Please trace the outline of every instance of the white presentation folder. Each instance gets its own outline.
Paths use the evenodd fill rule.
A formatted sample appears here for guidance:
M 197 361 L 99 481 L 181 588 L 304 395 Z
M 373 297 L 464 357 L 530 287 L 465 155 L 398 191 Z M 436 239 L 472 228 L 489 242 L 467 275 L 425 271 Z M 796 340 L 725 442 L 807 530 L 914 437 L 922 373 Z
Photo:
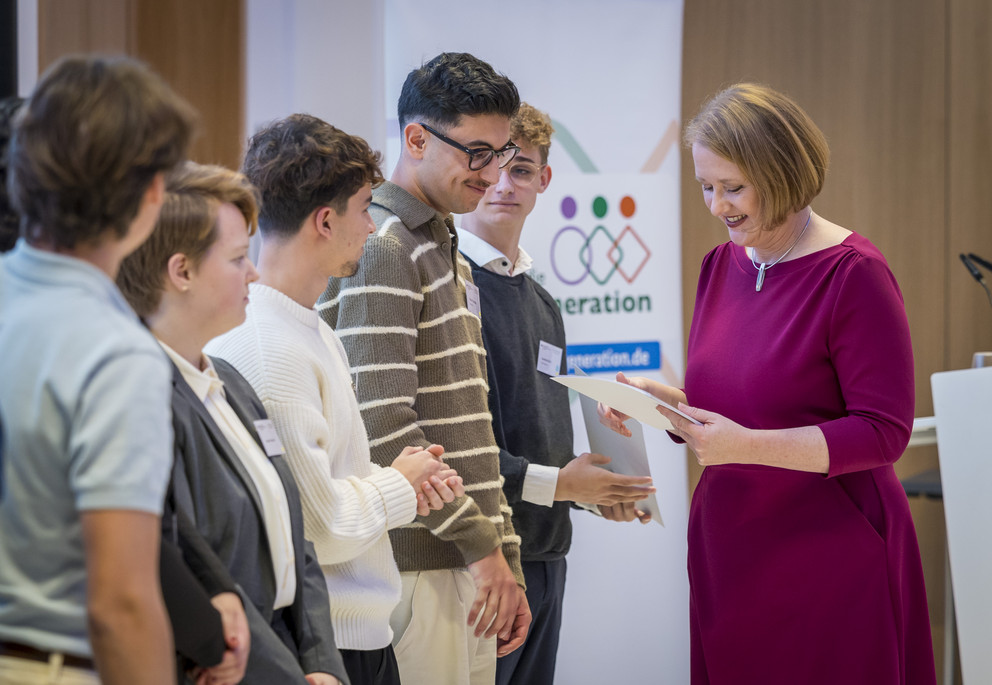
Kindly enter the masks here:
M 661 430 L 670 430 L 672 425 L 668 418 L 657 411 L 656 407 L 663 406 L 696 424 L 701 425 L 699 421 L 695 420 L 671 405 L 641 389 L 610 379 L 579 375 L 581 371 L 573 376 L 557 376 L 552 379 L 572 389 L 581 394 L 627 415 L 645 424 Z
M 611 461 L 601 467 L 618 474 L 636 476 L 651 476 L 642 427 L 637 421 L 628 422 L 628 427 L 631 432 L 631 438 L 621 435 L 599 422 L 596 400 L 580 394 L 579 397 L 591 451 L 611 458 Z M 654 521 L 664 526 L 660 509 L 655 494 L 650 494 L 646 499 L 638 501 L 636 505 L 640 510 L 649 513 Z

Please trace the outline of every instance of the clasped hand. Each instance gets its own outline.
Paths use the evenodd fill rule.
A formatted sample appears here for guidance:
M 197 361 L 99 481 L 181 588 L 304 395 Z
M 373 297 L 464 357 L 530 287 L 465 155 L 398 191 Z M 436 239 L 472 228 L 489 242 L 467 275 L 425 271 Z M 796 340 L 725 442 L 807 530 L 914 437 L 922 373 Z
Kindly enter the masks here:
M 417 493 L 417 515 L 426 516 L 432 511 L 442 509 L 444 504 L 464 495 L 464 486 L 461 478 L 454 469 L 448 467 L 443 461 L 444 448 L 439 445 L 431 445 L 425 449 L 409 446 L 404 448 L 391 465 L 405 477 Z
M 240 596 L 233 592 L 222 592 L 212 597 L 210 601 L 220 615 L 226 648 L 221 662 L 215 666 L 203 669 L 197 668 L 189 675 L 198 685 L 234 685 L 243 679 L 250 650 L 250 633 L 247 619 Z

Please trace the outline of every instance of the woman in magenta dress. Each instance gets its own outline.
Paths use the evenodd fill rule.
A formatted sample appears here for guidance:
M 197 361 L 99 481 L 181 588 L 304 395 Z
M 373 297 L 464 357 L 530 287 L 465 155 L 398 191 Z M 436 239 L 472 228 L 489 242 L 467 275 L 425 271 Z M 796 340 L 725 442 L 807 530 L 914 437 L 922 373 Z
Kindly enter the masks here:
M 689 341 L 684 392 L 648 379 L 629 380 L 701 421 L 699 427 L 670 412 L 675 436 L 688 444 L 704 468 L 692 501 L 687 533 L 693 685 L 799 684 L 934 685 L 935 679 L 929 620 L 920 557 L 907 499 L 892 467 L 908 443 L 914 411 L 914 380 L 911 344 L 901 293 L 884 257 L 866 238 L 816 215 L 809 205 L 822 189 L 829 153 L 823 134 L 793 101 L 767 88 L 742 83 L 717 94 L 688 125 L 685 134 L 706 205 L 728 228 L 730 241 L 715 248 L 703 260 Z M 607 410 L 604 419 L 622 433 L 624 416 Z

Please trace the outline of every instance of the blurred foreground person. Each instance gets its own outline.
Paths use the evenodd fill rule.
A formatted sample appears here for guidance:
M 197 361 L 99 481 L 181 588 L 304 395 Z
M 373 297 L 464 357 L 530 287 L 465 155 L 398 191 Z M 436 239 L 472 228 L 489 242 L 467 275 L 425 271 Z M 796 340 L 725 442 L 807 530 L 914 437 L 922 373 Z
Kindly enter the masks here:
M 192 134 L 193 111 L 156 76 L 131 59 L 77 58 L 59 60 L 42 77 L 19 117 L 10 149 L 11 201 L 22 217 L 21 241 L 4 259 L 0 287 L 0 410 L 4 427 L 3 498 L 0 502 L 0 683 L 174 684 L 173 644 L 159 586 L 160 515 L 172 459 L 168 362 L 113 283 L 121 260 L 143 243 L 152 231 L 164 198 L 164 175 L 184 158 Z

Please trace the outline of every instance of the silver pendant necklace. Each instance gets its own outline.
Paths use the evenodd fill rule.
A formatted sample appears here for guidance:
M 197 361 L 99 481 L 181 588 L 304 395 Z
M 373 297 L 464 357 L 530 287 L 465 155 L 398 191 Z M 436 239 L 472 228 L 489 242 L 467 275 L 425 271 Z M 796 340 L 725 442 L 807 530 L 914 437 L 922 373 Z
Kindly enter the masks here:
M 754 248 L 750 248 L 748 255 L 751 260 L 752 264 L 758 271 L 755 288 L 755 292 L 760 292 L 764 282 L 766 270 L 774 266 L 787 256 L 802 238 L 809 225 L 812 214 L 812 210 L 810 209 L 807 219 L 799 235 L 789 248 L 779 257 L 771 263 L 763 262 L 760 265 L 754 261 Z

